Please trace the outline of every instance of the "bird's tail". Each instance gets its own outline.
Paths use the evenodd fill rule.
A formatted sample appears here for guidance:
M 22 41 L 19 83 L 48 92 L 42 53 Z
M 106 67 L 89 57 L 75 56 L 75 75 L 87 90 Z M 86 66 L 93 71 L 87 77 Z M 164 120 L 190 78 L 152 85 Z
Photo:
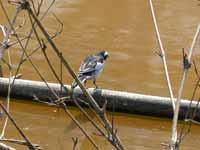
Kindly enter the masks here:
M 71 85 L 71 88 L 74 89 L 78 86 L 78 83 L 74 80 Z M 85 76 L 78 76 L 78 77 L 82 83 L 86 80 Z

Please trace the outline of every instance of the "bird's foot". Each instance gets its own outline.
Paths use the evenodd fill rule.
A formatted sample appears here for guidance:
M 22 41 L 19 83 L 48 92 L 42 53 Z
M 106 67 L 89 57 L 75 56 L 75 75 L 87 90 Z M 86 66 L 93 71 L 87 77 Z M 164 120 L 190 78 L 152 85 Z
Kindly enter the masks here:
M 87 90 L 88 88 L 86 82 L 87 84 L 87 80 L 85 80 L 84 82 L 84 86 Z
M 95 90 L 100 89 L 102 88 L 96 85 L 95 86 Z
M 95 89 L 98 89 L 99 88 L 97 84 L 96 85 L 96 80 L 94 80 L 93 83 L 95 85 Z

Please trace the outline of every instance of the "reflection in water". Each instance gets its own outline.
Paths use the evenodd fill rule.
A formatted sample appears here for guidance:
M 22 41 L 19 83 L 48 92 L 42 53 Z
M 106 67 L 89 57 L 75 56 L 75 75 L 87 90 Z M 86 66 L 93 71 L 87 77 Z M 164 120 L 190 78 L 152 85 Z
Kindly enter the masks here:
M 93 149 L 92 145 L 89 142 L 77 127 L 73 123 L 69 117 L 61 110 L 57 110 L 57 108 L 52 107 L 48 107 L 40 104 L 28 103 L 24 101 L 12 101 L 11 106 L 11 112 L 20 126 L 33 142 L 41 145 L 44 149 L 53 150 L 60 150 L 69 149 L 73 146 L 72 141 L 72 137 L 79 137 L 79 142 L 78 147 L 82 150 Z M 167 119 L 154 118 L 148 117 L 144 117 L 135 115 L 131 115 L 116 113 L 115 116 L 115 124 L 122 141 L 126 145 L 127 149 L 136 150 L 140 149 L 143 150 L 148 150 L 163 149 L 160 144 L 164 142 L 168 142 L 170 137 L 170 133 L 171 121 Z M 105 139 L 95 134 L 95 133 L 99 133 L 95 129 L 81 114 L 76 108 L 70 107 L 71 111 L 85 128 L 88 132 L 95 140 L 99 144 L 102 149 L 108 150 L 113 149 L 107 142 Z M 188 135 L 186 141 L 184 141 L 182 149 L 186 150 L 187 149 L 196 150 L 199 142 L 200 135 L 199 126 L 193 126 L 191 134 Z M 15 129 L 10 122 L 6 133 L 6 137 L 19 137 Z M 22 146 L 18 148 L 23 149 Z M 111 117 L 109 113 L 109 118 Z M 97 120 L 94 121 L 98 122 Z
M 150 13 L 149 4 L 147 0 L 79 0 L 57 0 L 53 10 L 64 23 L 64 31 L 55 41 L 58 47 L 62 50 L 63 54 L 77 73 L 79 65 L 85 56 L 103 49 L 107 50 L 111 55 L 105 66 L 102 76 L 97 80 L 100 87 L 118 90 L 136 92 L 154 95 L 167 96 L 168 93 L 161 60 L 156 54 L 158 50 L 158 46 L 156 42 L 152 19 Z M 192 38 L 200 19 L 198 1 L 191 1 L 187 0 L 177 1 L 172 0 L 162 1 L 155 0 L 155 10 L 162 39 L 166 52 L 170 75 L 172 79 L 173 88 L 176 94 L 181 74 L 181 50 L 184 46 L 187 50 L 192 42 Z M 76 136 L 80 138 L 79 149 L 87 150 L 93 148 L 87 140 L 62 111 L 58 112 L 53 112 L 56 109 L 28 103 L 22 103 L 12 102 L 12 112 L 21 126 L 34 142 L 40 144 L 45 148 L 49 150 L 59 150 L 70 149 L 72 145 L 71 137 Z M 148 150 L 163 149 L 159 143 L 169 141 L 170 133 L 171 121 L 130 115 L 116 114 L 116 124 L 123 142 L 130 150 Z M 50 81 L 56 81 L 45 62 L 41 51 L 39 51 L 32 57 L 35 64 L 39 67 L 42 74 Z M 106 141 L 93 134 L 95 131 L 76 109 L 71 108 L 78 119 L 88 130 L 98 144 L 104 149 L 112 149 Z M 199 137 L 199 126 L 194 126 L 191 134 L 187 137 L 187 141 L 184 141 L 182 149 L 196 150 Z M 21 71 L 24 79 L 40 80 L 28 62 L 22 66 Z M 189 98 L 191 94 L 191 90 L 194 86 L 195 77 L 193 67 L 189 73 L 184 94 L 184 98 Z M 50 14 L 43 22 L 50 33 L 54 33 L 59 26 Z M 47 51 L 58 73 L 59 72 L 60 62 L 50 48 Z M 13 63 L 17 64 L 22 52 L 17 45 L 12 51 Z M 63 78 L 65 83 L 70 84 L 72 80 L 67 71 L 65 71 Z M 11 137 L 16 136 L 16 132 L 10 124 L 7 136 Z M 199 44 L 197 44 L 194 60 L 199 60 Z M 6 23 L 5 18 L 0 10 L 1 23 Z M 29 51 L 37 44 L 33 42 L 29 47 Z M 10 16 L 14 10 L 7 7 Z M 50 1 L 45 2 L 50 4 Z
M 78 113 L 78 114 L 74 116 L 77 121 L 81 124 L 83 125 L 87 123 L 89 121 L 82 113 Z M 68 133 L 72 131 L 72 130 L 76 128 L 76 126 L 72 120 L 66 127 L 65 132 Z M 94 114 L 90 113 L 91 118 L 94 119 L 95 115 L 94 117 Z

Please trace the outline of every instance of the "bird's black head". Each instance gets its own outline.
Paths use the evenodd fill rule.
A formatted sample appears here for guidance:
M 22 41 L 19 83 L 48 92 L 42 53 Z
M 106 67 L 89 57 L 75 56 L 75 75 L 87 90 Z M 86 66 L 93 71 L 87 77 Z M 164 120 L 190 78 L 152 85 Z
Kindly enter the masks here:
M 107 51 L 102 51 L 97 54 L 100 55 L 104 58 L 105 61 L 109 56 L 109 55 Z

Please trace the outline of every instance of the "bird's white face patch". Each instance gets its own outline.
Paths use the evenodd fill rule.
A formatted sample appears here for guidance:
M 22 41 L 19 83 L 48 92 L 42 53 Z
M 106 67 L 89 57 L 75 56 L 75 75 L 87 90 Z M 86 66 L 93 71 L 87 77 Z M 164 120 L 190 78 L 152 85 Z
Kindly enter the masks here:
M 108 56 L 108 52 L 107 51 L 104 53 L 104 57 Z

